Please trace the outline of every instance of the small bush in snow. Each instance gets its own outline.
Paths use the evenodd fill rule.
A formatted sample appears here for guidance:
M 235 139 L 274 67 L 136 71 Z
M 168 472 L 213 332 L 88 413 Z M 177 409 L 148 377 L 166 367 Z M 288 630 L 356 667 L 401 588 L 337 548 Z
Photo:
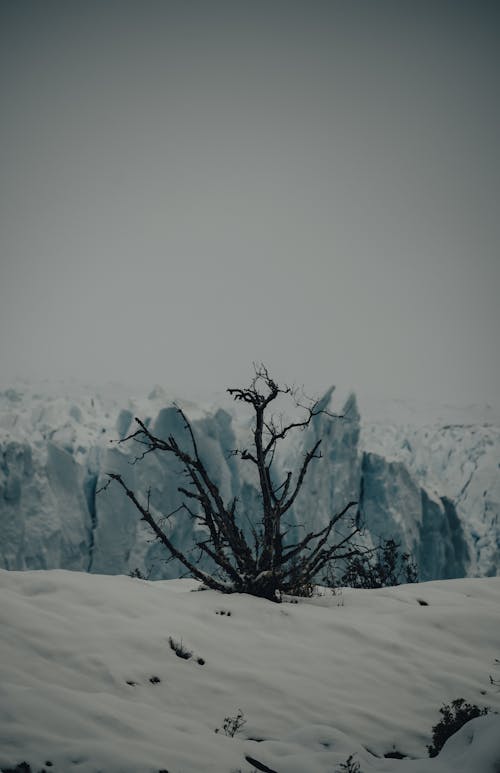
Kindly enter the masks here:
M 171 637 L 169 637 L 169 643 L 170 647 L 175 653 L 179 657 L 186 660 L 190 659 L 192 657 L 193 653 L 185 648 L 182 642 L 177 642 Z
M 130 571 L 129 573 L 129 577 L 137 579 L 145 580 L 146 578 L 139 568 L 136 567 L 136 568 Z
M 242 711 L 239 708 L 237 714 L 234 716 L 225 717 L 223 722 L 222 731 L 226 736 L 233 737 L 239 732 L 244 724 L 246 724 L 246 720 Z M 217 728 L 214 733 L 219 733 L 221 729 Z
M 349 560 L 345 571 L 341 578 L 341 584 L 350 587 L 368 589 L 399 585 L 401 583 L 413 583 L 418 581 L 418 574 L 416 566 L 410 554 L 399 552 L 399 546 L 394 539 L 388 539 L 374 551 L 355 556 Z
M 2 773 L 32 773 L 31 768 L 29 764 L 25 762 L 21 762 L 13 768 L 1 768 Z
M 434 757 L 438 755 L 447 740 L 469 721 L 477 717 L 487 714 L 489 710 L 488 706 L 481 708 L 473 704 L 466 703 L 464 698 L 453 700 L 449 705 L 445 704 L 441 707 L 440 711 L 442 718 L 432 729 L 432 744 L 426 747 L 430 757 Z
M 342 762 L 337 770 L 337 773 L 362 773 L 360 767 L 359 763 L 354 759 L 354 755 L 350 755 L 344 764 Z

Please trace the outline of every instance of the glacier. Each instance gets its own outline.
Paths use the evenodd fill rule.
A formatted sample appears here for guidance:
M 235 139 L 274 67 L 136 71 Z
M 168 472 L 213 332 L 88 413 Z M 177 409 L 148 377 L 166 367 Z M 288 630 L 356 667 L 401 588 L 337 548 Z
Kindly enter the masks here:
M 188 552 L 198 525 L 176 511 L 182 499 L 177 491 L 179 467 L 167 454 L 149 454 L 137 461 L 142 449 L 132 442 L 118 444 L 134 427 L 134 416 L 139 416 L 161 437 L 185 432 L 173 404 L 173 394 L 158 386 L 146 397 L 130 398 L 126 389 L 113 384 L 104 389 L 87 386 L 49 389 L 25 385 L 0 392 L 0 567 L 13 570 L 58 568 L 105 574 L 127 574 L 137 569 L 149 579 L 168 579 L 183 575 L 183 568 L 174 560 L 169 560 L 120 488 L 106 485 L 108 471 L 122 474 L 132 489 L 150 496 L 150 504 L 177 545 Z M 342 419 L 317 414 L 307 431 L 298 433 L 285 447 L 278 464 L 281 470 L 295 469 L 305 451 L 321 437 L 322 459 L 314 462 L 288 520 L 293 529 L 320 527 L 349 500 L 357 500 L 366 543 L 375 545 L 392 536 L 416 559 L 421 580 L 499 574 L 500 452 L 500 422 L 479 416 L 472 421 L 452 421 L 442 415 L 422 423 L 410 415 L 363 418 L 353 393 L 340 402 Z M 195 431 L 201 454 L 226 500 L 237 496 L 244 529 L 258 512 L 258 491 L 254 468 L 238 459 L 230 452 L 246 442 L 250 418 L 224 402 L 182 403 Z M 323 397 L 322 406 L 340 407 L 333 387 Z

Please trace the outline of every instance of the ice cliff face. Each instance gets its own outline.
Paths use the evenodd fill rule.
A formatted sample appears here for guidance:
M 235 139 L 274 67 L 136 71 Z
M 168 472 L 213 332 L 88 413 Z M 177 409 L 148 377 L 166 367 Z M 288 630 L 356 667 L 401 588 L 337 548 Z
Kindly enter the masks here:
M 440 580 L 466 576 L 470 563 L 470 552 L 467 538 L 452 501 L 444 497 L 435 496 L 420 486 L 401 462 L 389 461 L 375 453 L 363 452 L 361 509 L 365 526 L 369 533 L 385 539 L 393 538 L 412 554 L 419 569 L 419 575 L 422 580 L 434 579 L 438 573 Z
M 388 459 L 395 459 L 406 468 L 413 480 L 417 481 L 431 498 L 442 498 L 445 507 L 453 507 L 454 515 L 450 509 L 450 528 L 456 534 L 455 516 L 465 536 L 470 556 L 468 571 L 470 575 L 495 575 L 499 573 L 500 561 L 500 423 L 497 418 L 480 416 L 474 423 L 457 422 L 456 417 L 452 423 L 447 418 L 418 426 L 404 422 L 397 424 L 379 420 L 366 424 L 362 429 L 362 443 L 364 448 Z
M 177 463 L 165 454 L 149 454 L 135 463 L 142 450 L 136 443 L 116 444 L 133 428 L 133 416 L 144 418 L 159 436 L 182 436 L 185 431 L 168 395 L 158 388 L 146 399 L 134 401 L 116 395 L 81 393 L 70 398 L 39 396 L 26 389 L 23 395 L 10 389 L 0 395 L 0 566 L 12 569 L 61 567 L 98 573 L 127 573 L 137 568 L 151 578 L 176 577 L 182 572 L 176 562 L 166 562 L 164 552 L 139 519 L 134 508 L 116 485 L 104 489 L 107 472 L 120 472 L 135 491 L 145 493 L 177 545 L 188 550 L 198 525 L 177 510 L 181 502 Z M 500 428 L 493 426 L 434 426 L 430 429 L 385 423 L 363 424 L 353 395 L 343 407 L 341 420 L 319 414 L 306 432 L 299 433 L 279 462 L 282 470 L 296 469 L 306 449 L 321 437 L 322 460 L 315 460 L 289 520 L 299 528 L 319 528 L 349 500 L 359 501 L 358 514 L 364 524 L 368 543 L 393 536 L 415 556 L 422 580 L 497 573 L 500 564 L 498 546 Z M 206 465 L 226 499 L 238 496 L 245 529 L 258 511 L 258 495 L 252 465 L 242 463 L 229 452 L 242 444 L 247 428 L 224 409 L 186 405 Z M 330 402 L 331 393 L 324 397 L 325 408 Z
M 88 569 L 91 523 L 84 493 L 84 473 L 82 468 L 66 450 L 48 441 L 43 450 L 34 448 L 28 443 L 11 440 L 3 443 L 0 453 L 0 528 L 2 536 L 0 546 L 1 566 L 11 569 L 24 568 L 28 569 L 64 566 L 71 569 L 84 570 Z

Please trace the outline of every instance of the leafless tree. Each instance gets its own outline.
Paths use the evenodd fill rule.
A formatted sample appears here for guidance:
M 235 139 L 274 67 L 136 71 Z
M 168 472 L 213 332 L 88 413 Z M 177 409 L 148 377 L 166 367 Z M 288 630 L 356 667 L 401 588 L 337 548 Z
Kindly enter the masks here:
M 231 451 L 243 462 L 254 465 L 259 481 L 261 512 L 251 518 L 251 537 L 247 537 L 242 528 L 242 517 L 238 510 L 238 497 L 226 503 L 200 455 L 194 430 L 184 411 L 176 406 L 187 432 L 189 448 L 181 447 L 177 438 L 172 435 L 165 439 L 155 436 L 141 419 L 136 419 L 138 429 L 120 442 L 134 441 L 142 446 L 139 460 L 150 452 L 163 452 L 173 455 L 181 464 L 186 483 L 177 487 L 184 499 L 178 509 L 203 526 L 204 538 L 196 542 L 197 547 L 212 560 L 215 571 L 206 571 L 188 554 L 177 548 L 151 510 L 148 499 L 142 502 L 120 474 L 110 473 L 108 483 L 115 482 L 120 485 L 172 558 L 176 558 L 187 569 L 188 573 L 209 587 L 227 593 L 239 591 L 279 602 L 283 593 L 297 593 L 313 584 L 319 573 L 337 560 L 348 559 L 361 551 L 354 541 L 359 528 L 355 517 L 351 513 L 357 502 L 348 502 L 341 512 L 334 514 L 323 528 L 308 532 L 294 543 L 287 543 L 288 527 L 283 519 L 296 500 L 312 462 L 321 458 L 319 440 L 306 452 L 296 471 L 287 471 L 280 482 L 275 481 L 273 464 L 276 458 L 279 445 L 291 432 L 306 429 L 318 413 L 326 414 L 334 420 L 340 418 L 320 407 L 318 402 L 298 400 L 296 391 L 289 386 L 279 387 L 263 365 L 255 367 L 255 375 L 248 387 L 227 389 L 234 400 L 247 404 L 253 413 L 252 440 L 250 447 Z M 284 397 L 290 399 L 302 412 L 302 417 L 288 422 L 271 414 L 272 403 Z

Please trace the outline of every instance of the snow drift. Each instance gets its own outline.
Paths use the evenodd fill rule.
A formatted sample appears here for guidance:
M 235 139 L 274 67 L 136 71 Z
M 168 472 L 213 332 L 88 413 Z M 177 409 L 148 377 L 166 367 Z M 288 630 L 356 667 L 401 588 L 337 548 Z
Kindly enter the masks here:
M 151 582 L 120 576 L 112 577 L 62 571 L 0 572 L 0 769 L 25 761 L 37 772 L 43 768 L 62 773 L 229 773 L 267 769 L 281 773 L 332 773 L 353 754 L 363 773 L 498 773 L 500 762 L 500 717 L 491 713 L 468 724 L 447 742 L 439 756 L 428 760 L 426 750 L 442 704 L 460 697 L 474 703 L 500 709 L 500 691 L 489 683 L 489 672 L 498 677 L 498 610 L 500 602 L 500 578 L 449 580 L 370 591 L 350 590 L 279 605 L 252 597 L 198 591 L 198 583 L 188 580 Z M 223 733 L 224 717 L 235 717 L 240 710 L 247 722 L 232 739 Z M 193 654 L 188 660 L 178 657 L 169 644 L 170 637 Z M 401 760 L 384 757 L 396 751 L 408 756 Z

